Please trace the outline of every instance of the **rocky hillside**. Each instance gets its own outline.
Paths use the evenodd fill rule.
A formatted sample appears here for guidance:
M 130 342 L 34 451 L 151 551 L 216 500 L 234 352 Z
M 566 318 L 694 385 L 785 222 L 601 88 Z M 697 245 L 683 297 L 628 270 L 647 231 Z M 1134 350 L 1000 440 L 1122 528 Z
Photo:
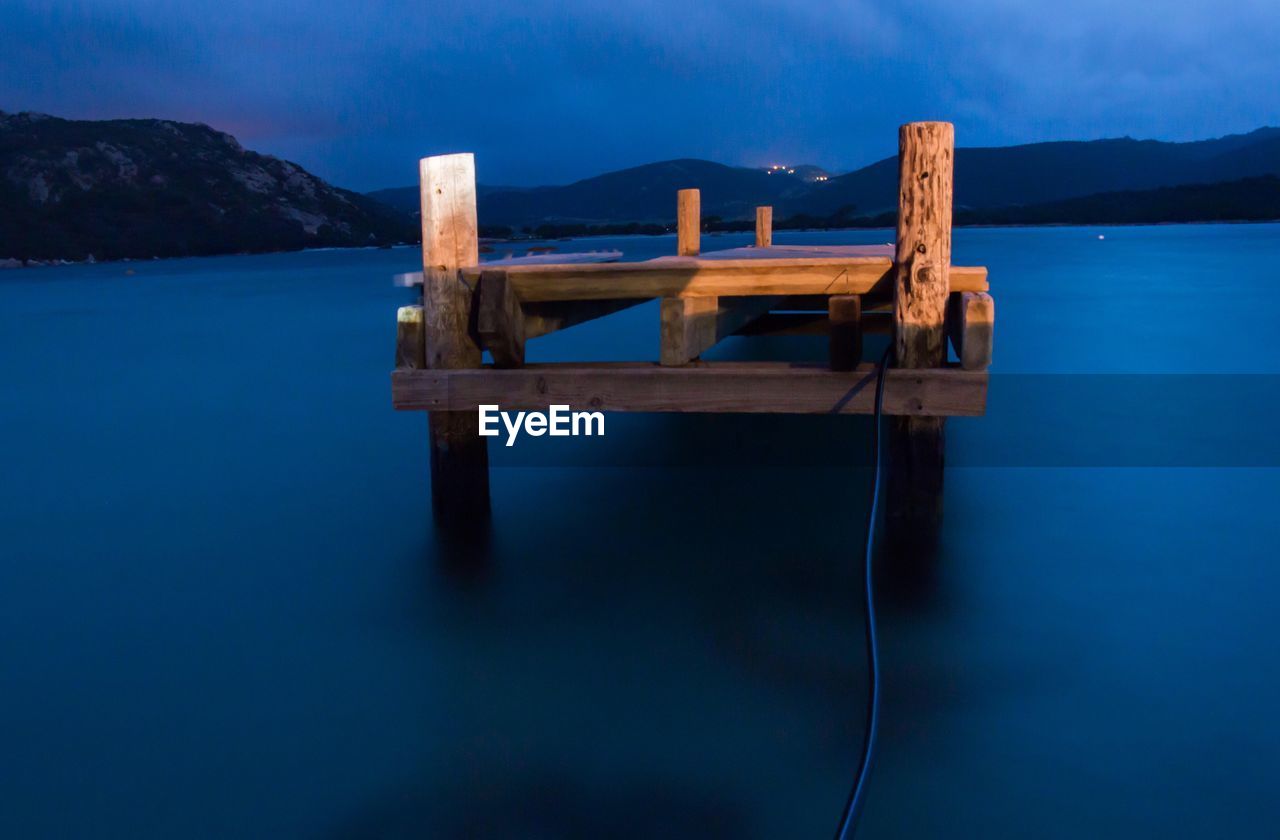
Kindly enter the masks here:
M 0 260 L 119 259 L 285 250 L 319 246 L 358 246 L 411 240 L 415 235 L 412 222 L 401 214 L 365 196 L 334 187 L 292 163 L 244 149 L 235 138 L 204 125 L 155 120 L 72 121 L 34 113 L 0 114 Z

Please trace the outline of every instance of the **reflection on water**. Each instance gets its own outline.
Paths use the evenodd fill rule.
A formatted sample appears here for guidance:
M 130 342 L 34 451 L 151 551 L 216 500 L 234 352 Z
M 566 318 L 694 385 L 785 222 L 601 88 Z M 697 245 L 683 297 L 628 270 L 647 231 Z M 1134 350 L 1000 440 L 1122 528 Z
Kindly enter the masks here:
M 868 493 L 866 418 L 608 416 L 606 438 L 575 439 L 556 452 L 493 448 L 493 521 L 460 538 L 431 527 L 425 422 L 389 409 L 394 308 L 412 295 L 389 280 L 417 262 L 409 249 L 132 263 L 6 273 L 0 280 L 0 429 L 5 469 L 0 485 L 0 665 L 6 760 L 0 763 L 0 832 L 3 836 L 642 837 L 828 837 L 843 803 L 862 736 L 865 675 L 857 578 Z M 1276 311 L 1280 227 L 1263 225 L 1110 229 L 957 230 L 956 261 L 989 265 L 1000 318 L 989 416 L 949 423 L 946 516 L 938 556 L 928 564 L 882 563 L 885 729 L 864 826 L 865 837 L 1267 836 L 1280 817 L 1272 792 L 1280 771 L 1280 622 L 1274 611 L 1280 479 L 1263 429 L 1279 364 L 1267 331 L 1238 329 L 1239 313 L 1205 306 L 1205 284 L 1252 312 Z M 530 358 L 651 359 L 657 352 L 657 312 L 642 306 L 531 343 Z M 822 346 L 789 338 L 765 346 L 734 342 L 716 352 L 821 358 Z M 636 258 L 671 252 L 671 238 L 592 241 Z M 886 232 L 777 235 L 780 242 L 881 242 Z

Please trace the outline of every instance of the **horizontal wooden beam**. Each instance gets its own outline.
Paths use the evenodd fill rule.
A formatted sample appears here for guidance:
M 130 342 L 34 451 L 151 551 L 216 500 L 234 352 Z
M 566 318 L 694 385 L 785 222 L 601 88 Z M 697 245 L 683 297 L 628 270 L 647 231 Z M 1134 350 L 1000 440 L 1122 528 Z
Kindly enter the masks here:
M 732 296 L 890 294 L 893 288 L 892 260 L 884 257 L 836 257 L 729 260 L 694 257 L 667 257 L 643 262 L 570 265 L 520 265 L 506 268 L 513 288 L 522 302 L 573 300 Z M 950 291 L 987 291 L 987 272 L 984 267 L 952 267 L 950 271 Z M 464 278 L 473 284 L 478 278 L 481 268 L 462 269 Z
M 984 370 L 990 366 L 993 351 L 994 303 L 992 296 L 985 293 L 952 293 L 949 298 L 946 316 L 947 331 L 962 367 L 966 370 Z
M 398 410 L 475 411 L 480 404 L 495 404 L 506 410 L 545 410 L 551 405 L 569 405 L 572 409 L 633 412 L 867 414 L 874 408 L 875 368 L 867 363 L 850 372 L 834 372 L 823 366 L 770 362 L 720 362 L 668 368 L 653 363 L 541 364 L 515 369 L 397 370 L 392 373 L 393 406 Z M 985 412 L 988 374 L 949 368 L 912 370 L 891 369 L 887 376 L 884 407 L 889 415 L 928 416 L 977 416 Z

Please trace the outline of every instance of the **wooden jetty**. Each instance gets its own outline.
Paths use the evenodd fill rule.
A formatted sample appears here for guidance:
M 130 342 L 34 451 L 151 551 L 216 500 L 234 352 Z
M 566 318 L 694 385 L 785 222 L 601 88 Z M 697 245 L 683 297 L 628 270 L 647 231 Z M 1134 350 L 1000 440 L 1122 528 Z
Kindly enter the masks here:
M 949 122 L 904 124 L 899 131 L 899 195 L 896 246 L 773 246 L 771 207 L 757 207 L 755 246 L 702 254 L 699 190 L 677 193 L 677 255 L 628 264 L 581 259 L 479 262 L 474 159 L 470 153 L 424 158 L 420 166 L 423 248 L 423 304 L 400 308 L 392 395 L 395 409 L 429 411 L 432 493 L 437 516 L 447 521 L 487 514 L 489 503 L 486 439 L 479 435 L 477 407 L 485 403 L 518 410 L 544 410 L 554 404 L 581 410 L 660 412 L 871 413 L 876 367 L 862 359 L 862 334 L 876 330 L 893 334 L 896 361 L 886 378 L 884 408 L 888 421 L 887 519 L 890 535 L 932 534 L 941 514 L 945 417 L 984 413 L 995 313 L 985 268 L 951 266 L 954 136 Z M 656 362 L 524 364 L 525 344 L 536 337 L 655 298 L 660 300 Z M 774 362 L 702 362 L 699 356 L 728 335 L 827 334 L 830 360 L 825 366 Z M 958 361 L 948 362 L 948 340 Z M 482 364 L 485 349 L 494 361 Z

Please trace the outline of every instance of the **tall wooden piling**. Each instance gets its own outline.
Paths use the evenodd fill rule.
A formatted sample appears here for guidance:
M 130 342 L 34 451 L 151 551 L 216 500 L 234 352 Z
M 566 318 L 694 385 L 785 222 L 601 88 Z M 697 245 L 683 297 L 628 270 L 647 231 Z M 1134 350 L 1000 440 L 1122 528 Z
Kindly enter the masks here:
M 946 362 L 945 313 L 949 288 L 953 194 L 954 126 L 947 122 L 919 122 L 901 126 L 899 134 L 899 196 L 894 286 L 896 364 L 903 368 L 939 368 Z M 944 453 L 944 421 L 942 417 L 891 417 L 888 438 L 890 466 L 886 490 L 886 528 L 891 547 L 918 555 L 930 552 L 936 544 L 942 511 Z
M 420 160 L 420 183 L 423 265 L 423 302 L 426 368 L 434 369 L 480 368 L 483 353 L 475 333 L 472 290 L 459 270 L 479 265 L 475 169 L 472 153 L 428 157 Z M 434 512 L 443 525 L 456 525 L 486 517 L 489 511 L 487 440 L 480 436 L 476 413 L 432 411 L 429 418 L 432 496 Z
M 773 210 L 772 206 L 757 206 L 755 220 L 755 248 L 767 248 L 772 246 L 772 224 Z
M 678 190 L 677 245 L 677 254 L 681 256 L 698 256 L 700 252 L 700 230 L 701 226 L 700 207 L 700 191 L 696 189 Z

